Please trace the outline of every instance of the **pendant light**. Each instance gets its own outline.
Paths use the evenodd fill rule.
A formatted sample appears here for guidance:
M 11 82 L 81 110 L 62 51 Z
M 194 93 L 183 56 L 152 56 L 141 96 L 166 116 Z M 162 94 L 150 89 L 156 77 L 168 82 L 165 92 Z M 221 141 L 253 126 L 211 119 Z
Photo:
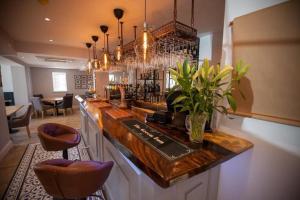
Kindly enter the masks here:
M 144 9 L 144 24 L 143 39 L 143 60 L 145 63 L 147 56 L 148 40 L 147 28 L 146 15 L 146 0 L 143 2 L 145 2 Z
M 92 38 L 93 42 L 94 40 L 93 51 L 93 55 L 92 66 L 94 70 L 96 70 L 100 69 L 100 63 L 97 57 L 97 55 L 96 42 L 98 41 L 99 37 L 95 35 L 93 35 Z
M 101 25 L 100 28 L 101 32 L 102 30 L 104 40 L 103 53 L 103 60 L 101 70 L 104 71 L 108 70 L 109 58 L 109 53 L 107 49 L 105 48 L 106 46 L 105 42 L 105 38 L 106 36 L 108 40 L 108 36 L 104 35 L 106 34 L 108 30 L 108 26 L 104 25 Z M 107 43 L 108 45 L 108 42 Z
M 123 44 L 123 40 L 122 35 L 123 37 L 122 28 L 123 22 L 120 22 L 120 20 L 123 16 L 124 12 L 125 11 L 119 8 L 115 8 L 117 9 L 114 9 L 114 16 L 117 18 L 118 22 L 118 37 L 119 43 L 116 48 L 115 53 L 116 60 L 119 61 L 121 60 Z M 121 37 L 120 34 L 120 23 L 121 25 Z
M 109 70 L 110 60 L 109 45 L 108 39 L 109 35 L 110 34 L 106 34 L 106 40 L 107 44 L 106 46 L 106 50 L 104 54 L 104 61 L 105 61 L 103 66 L 103 70 L 105 71 Z
M 92 45 L 91 43 L 86 43 L 86 47 L 88 48 L 88 54 L 89 58 L 87 64 L 87 69 L 86 69 L 89 75 L 91 73 L 93 69 L 92 66 L 92 61 L 90 57 L 90 49 Z
M 135 53 L 140 64 L 139 63 L 139 67 L 143 68 L 143 69 L 147 68 L 151 68 L 151 60 L 154 48 L 153 50 L 153 48 L 155 43 L 155 39 L 148 27 L 146 15 L 147 15 L 147 1 L 145 0 L 144 3 L 144 21 L 142 35 L 137 39 L 135 47 Z

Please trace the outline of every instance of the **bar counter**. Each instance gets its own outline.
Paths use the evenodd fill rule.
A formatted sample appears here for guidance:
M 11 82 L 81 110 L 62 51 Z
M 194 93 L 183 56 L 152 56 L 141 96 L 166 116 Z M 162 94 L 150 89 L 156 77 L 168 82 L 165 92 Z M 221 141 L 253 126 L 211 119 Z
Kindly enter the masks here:
M 108 145 L 111 150 L 112 146 L 115 150 L 119 151 L 120 155 L 124 156 L 132 168 L 142 172 L 146 176 L 159 186 L 166 189 L 175 185 L 179 182 L 183 182 L 189 179 L 196 178 L 209 171 L 213 172 L 213 167 L 215 170 L 215 176 L 217 180 L 215 183 L 217 186 L 219 165 L 229 159 L 234 157 L 243 152 L 253 147 L 253 144 L 245 140 L 222 132 L 210 133 L 205 133 L 203 145 L 196 146 L 189 142 L 188 135 L 179 131 L 171 129 L 162 125 L 151 123 L 145 123 L 149 126 L 157 130 L 178 142 L 192 148 L 194 152 L 174 160 L 170 160 L 163 156 L 157 151 L 128 130 L 121 122 L 125 119 L 137 119 L 144 123 L 146 113 L 154 112 L 148 109 L 133 107 L 130 109 L 120 109 L 115 106 L 105 102 L 90 102 L 77 98 L 80 102 L 81 114 L 87 116 L 96 124 L 95 131 L 102 136 L 94 136 L 94 140 L 103 137 L 100 143 L 95 144 L 96 150 L 89 150 L 94 153 L 93 159 L 101 160 L 105 160 L 105 150 L 99 150 L 99 148 L 104 148 Z M 80 130 L 86 133 L 86 128 Z M 92 141 L 84 136 L 85 141 L 89 140 Z M 141 193 L 137 199 L 143 197 Z M 113 155 L 113 160 L 117 160 Z M 106 140 L 107 145 L 103 144 Z M 99 131 L 96 130 L 98 127 Z M 133 199 L 133 197 L 128 197 Z

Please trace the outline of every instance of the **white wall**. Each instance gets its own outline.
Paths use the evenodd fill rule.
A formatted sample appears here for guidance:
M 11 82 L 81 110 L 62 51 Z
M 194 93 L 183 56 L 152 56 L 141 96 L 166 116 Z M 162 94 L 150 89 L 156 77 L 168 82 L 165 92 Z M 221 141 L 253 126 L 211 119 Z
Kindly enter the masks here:
M 3 92 L 14 92 L 14 97 L 16 105 L 17 104 L 28 104 L 29 96 L 28 92 L 31 91 L 31 85 L 27 85 L 28 81 L 30 81 L 30 77 L 28 77 L 28 71 L 27 67 L 25 67 L 13 61 L 6 58 L 0 56 L 0 62 L 2 75 L 3 87 Z
M 11 66 L 12 77 L 13 83 L 13 89 L 15 101 L 15 104 L 25 105 L 29 103 L 28 92 L 27 81 L 25 71 L 25 67 L 23 66 Z
M 1 87 L 0 88 L 0 160 L 3 158 L 9 149 L 8 148 L 8 144 L 11 143 L 8 129 L 8 125 L 5 111 L 4 98 L 3 91 Z
M 27 85 L 28 98 L 30 101 L 30 99 L 33 95 L 32 87 L 31 72 L 31 68 L 28 66 L 26 66 L 25 69 L 25 73 Z
M 31 94 L 43 94 L 44 97 L 60 97 L 64 96 L 66 92 L 55 92 L 53 91 L 53 87 L 52 72 L 64 72 L 66 73 L 67 85 L 67 93 L 73 93 L 75 97 L 75 95 L 80 95 L 84 94 L 87 90 L 88 89 L 75 89 L 75 82 L 74 75 L 83 75 L 87 74 L 85 72 L 74 69 L 63 69 L 47 68 L 31 67 L 30 70 L 30 75 L 32 90 Z M 76 106 L 78 105 L 77 101 L 73 101 Z
M 254 144 L 254 148 L 233 159 L 228 161 L 221 165 L 218 199 L 221 200 L 270 200 L 288 199 L 286 200 L 300 199 L 300 192 L 299 188 L 300 182 L 300 128 L 261 120 L 240 117 L 234 116 L 234 120 L 223 116 L 220 120 L 219 130 L 244 138 L 250 141 Z M 232 49 L 231 42 L 231 31 L 228 25 L 234 18 L 251 12 L 283 2 L 283 0 L 253 0 L 249 1 L 241 0 L 226 0 L 223 43 L 222 64 L 231 64 L 232 57 L 231 53 Z
M 0 61 L 2 77 L 3 91 L 4 92 L 13 92 L 13 85 L 11 69 L 10 65 L 5 64 Z

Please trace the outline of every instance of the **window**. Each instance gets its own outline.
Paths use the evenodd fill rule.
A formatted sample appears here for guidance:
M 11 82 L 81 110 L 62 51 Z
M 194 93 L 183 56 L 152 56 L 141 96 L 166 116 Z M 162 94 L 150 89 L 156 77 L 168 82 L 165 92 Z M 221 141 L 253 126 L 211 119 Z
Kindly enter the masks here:
M 166 89 L 170 89 L 174 87 L 175 86 L 175 82 L 169 74 L 169 72 L 167 72 L 166 75 L 166 80 L 165 78 L 166 82 Z M 170 84 L 169 81 L 169 77 L 170 79 Z
M 209 60 L 213 59 L 212 58 L 212 41 L 213 37 L 212 33 L 207 33 L 209 34 L 204 34 L 200 35 L 200 39 L 199 52 L 199 63 L 201 64 L 204 60 L 206 57 Z
M 53 86 L 53 91 L 56 92 L 65 92 L 67 91 L 67 87 L 66 74 L 65 72 L 52 72 Z
M 115 75 L 113 74 L 109 74 L 109 81 L 111 82 L 115 82 Z

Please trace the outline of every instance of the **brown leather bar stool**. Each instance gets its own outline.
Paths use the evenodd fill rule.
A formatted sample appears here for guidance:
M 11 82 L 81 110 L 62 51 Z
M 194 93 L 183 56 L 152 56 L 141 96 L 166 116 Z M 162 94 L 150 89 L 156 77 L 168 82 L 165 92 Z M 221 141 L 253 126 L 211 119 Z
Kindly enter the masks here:
M 102 196 L 93 195 L 97 190 L 102 189 L 102 187 L 108 177 L 113 166 L 113 162 L 111 161 L 106 162 L 90 161 L 73 161 L 61 159 L 56 159 L 44 161 L 39 163 L 34 166 L 34 171 L 47 193 L 52 196 L 56 199 L 84 199 L 89 196 L 95 196 L 100 197 Z
M 79 132 L 71 127 L 60 124 L 54 123 L 46 123 L 38 127 L 38 135 L 41 143 L 43 147 L 46 151 L 58 151 L 62 150 L 63 152 L 63 157 L 64 159 L 68 159 L 68 154 L 67 149 L 75 146 L 78 145 L 81 139 Z

